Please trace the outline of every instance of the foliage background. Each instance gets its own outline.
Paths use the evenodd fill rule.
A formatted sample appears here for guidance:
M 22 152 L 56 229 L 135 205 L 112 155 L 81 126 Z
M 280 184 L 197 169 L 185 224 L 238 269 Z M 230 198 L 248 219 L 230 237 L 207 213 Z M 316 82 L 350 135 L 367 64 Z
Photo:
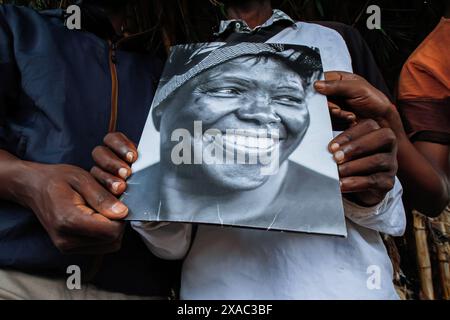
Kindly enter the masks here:
M 296 19 L 307 21 L 339 21 L 353 26 L 358 29 L 372 50 L 390 88 L 394 91 L 401 68 L 406 59 L 431 30 L 436 26 L 443 12 L 443 2 L 449 0 L 273 0 L 274 7 L 280 8 Z M 224 11 L 218 0 L 135 0 L 129 8 L 130 28 L 140 31 L 150 29 L 154 31 L 148 47 L 164 55 L 164 50 L 168 45 L 192 41 L 205 41 L 209 39 L 212 32 L 218 25 L 218 21 L 224 17 Z M 67 6 L 77 0 L 0 0 L 0 4 L 7 3 L 30 6 L 40 10 L 44 9 Z M 366 26 L 366 8 L 373 4 L 379 5 L 382 9 L 382 30 L 368 30 Z

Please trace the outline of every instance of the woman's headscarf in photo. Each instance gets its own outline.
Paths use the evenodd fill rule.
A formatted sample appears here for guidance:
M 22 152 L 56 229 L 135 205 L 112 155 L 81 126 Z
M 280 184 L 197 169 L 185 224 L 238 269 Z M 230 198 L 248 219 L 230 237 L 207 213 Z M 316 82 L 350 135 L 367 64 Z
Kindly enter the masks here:
M 167 62 L 152 105 L 152 112 L 160 114 L 162 110 L 158 110 L 165 100 L 173 94 L 179 88 L 189 81 L 203 72 L 234 59 L 246 56 L 272 56 L 282 61 L 290 68 L 299 74 L 302 79 L 305 88 L 309 87 L 313 82 L 321 77 L 323 72 L 319 49 L 301 46 L 282 44 L 254 43 L 239 43 L 235 44 L 225 43 L 198 43 L 196 44 L 178 45 L 171 48 L 170 54 Z

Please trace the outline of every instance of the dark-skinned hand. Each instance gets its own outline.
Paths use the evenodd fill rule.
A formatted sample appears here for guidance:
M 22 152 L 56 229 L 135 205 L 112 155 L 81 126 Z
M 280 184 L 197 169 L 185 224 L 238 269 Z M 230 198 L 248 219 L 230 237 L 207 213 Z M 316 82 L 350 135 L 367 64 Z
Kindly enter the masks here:
M 24 195 L 19 202 L 33 210 L 55 245 L 61 252 L 71 254 L 103 254 L 117 251 L 120 247 L 125 224 L 121 221 L 115 221 L 126 217 L 128 209 L 103 187 L 87 172 L 81 168 L 69 165 L 49 165 L 33 163 L 25 163 L 24 168 L 27 188 L 18 192 Z
M 396 135 L 385 120 L 385 116 L 391 111 L 392 105 L 386 96 L 359 76 L 343 72 L 327 72 L 325 76 L 326 81 L 317 81 L 314 88 L 320 93 L 330 97 L 343 99 L 346 108 L 329 101 L 329 108 L 339 110 L 341 116 L 344 111 L 356 114 L 356 119 L 352 116 L 347 114 L 347 120 L 351 122 L 350 127 L 330 142 L 329 149 L 337 163 L 340 177 L 341 190 L 347 198 L 363 206 L 372 206 L 380 203 L 394 186 L 397 169 L 397 140 Z

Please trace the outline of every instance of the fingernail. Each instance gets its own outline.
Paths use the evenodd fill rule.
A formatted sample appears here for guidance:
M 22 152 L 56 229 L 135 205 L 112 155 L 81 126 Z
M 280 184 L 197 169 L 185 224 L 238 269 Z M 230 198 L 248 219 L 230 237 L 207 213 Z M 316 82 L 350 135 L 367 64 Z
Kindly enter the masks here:
M 121 178 L 126 179 L 128 176 L 128 170 L 125 168 L 120 168 L 118 172 L 120 177 L 123 177 Z
M 320 90 L 324 89 L 326 85 L 325 84 L 323 81 L 317 81 L 315 84 L 315 88 L 319 90 Z
M 335 159 L 338 163 L 344 160 L 345 155 L 343 151 L 336 151 L 338 152 L 334 153 L 334 157 Z
M 114 192 L 117 192 L 121 184 L 120 182 L 115 182 L 112 184 L 112 188 Z
M 118 202 L 114 204 L 111 209 L 115 214 L 122 214 L 126 212 L 127 212 L 128 208 L 123 204 L 120 202 Z
M 330 148 L 332 152 L 337 152 L 335 151 L 339 150 L 340 146 L 338 143 L 334 143 L 332 144 L 331 144 Z
M 127 161 L 131 163 L 132 161 L 133 163 L 134 156 L 133 151 L 132 153 L 131 151 L 127 153 L 126 156 Z

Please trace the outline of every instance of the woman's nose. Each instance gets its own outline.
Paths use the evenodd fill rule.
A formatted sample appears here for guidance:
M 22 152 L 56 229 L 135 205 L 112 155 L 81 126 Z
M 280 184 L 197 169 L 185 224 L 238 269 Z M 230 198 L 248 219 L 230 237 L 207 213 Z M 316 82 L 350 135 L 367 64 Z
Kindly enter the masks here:
M 270 99 L 265 97 L 261 97 L 253 100 L 253 101 L 247 104 L 242 105 L 237 111 L 237 115 L 239 119 L 250 121 L 253 121 L 259 124 L 265 124 L 276 123 L 281 122 L 281 118 L 277 115 L 274 109 L 270 103 Z

